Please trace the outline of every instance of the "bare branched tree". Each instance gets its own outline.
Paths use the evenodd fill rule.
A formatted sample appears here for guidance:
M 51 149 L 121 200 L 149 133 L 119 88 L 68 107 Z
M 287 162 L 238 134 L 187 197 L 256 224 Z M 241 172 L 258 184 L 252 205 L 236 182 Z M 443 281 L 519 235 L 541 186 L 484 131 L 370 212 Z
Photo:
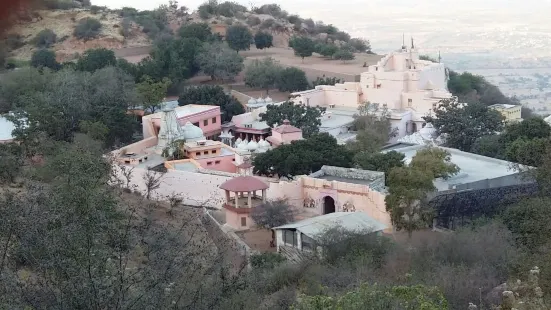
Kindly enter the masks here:
M 149 169 L 144 173 L 143 178 L 146 188 L 146 195 L 145 197 L 148 201 L 151 197 L 151 195 L 155 190 L 159 189 L 162 182 L 162 178 L 164 177 L 164 173 L 155 171 L 150 169 Z

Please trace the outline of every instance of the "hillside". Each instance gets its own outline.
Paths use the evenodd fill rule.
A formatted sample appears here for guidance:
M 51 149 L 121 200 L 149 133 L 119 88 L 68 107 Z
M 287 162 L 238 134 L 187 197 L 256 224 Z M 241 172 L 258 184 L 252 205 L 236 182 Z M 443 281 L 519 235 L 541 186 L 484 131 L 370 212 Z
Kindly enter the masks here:
M 200 22 L 208 23 L 215 32 L 224 33 L 227 27 L 238 24 L 246 25 L 254 33 L 261 30 L 271 33 L 274 37 L 274 47 L 287 47 L 290 36 L 298 34 L 307 35 L 322 41 L 333 42 L 339 45 L 350 40 L 350 36 L 332 25 L 317 24 L 311 19 L 304 19 L 296 15 L 290 15 L 274 3 L 249 9 L 236 3 L 224 2 L 219 4 L 205 3 L 192 13 L 185 7 L 179 7 L 174 2 L 152 11 L 138 11 L 132 8 L 113 10 L 104 7 L 77 5 L 69 5 L 63 0 L 58 0 L 56 5 L 49 4 L 49 8 L 36 11 L 24 18 L 8 32 L 5 41 L 10 57 L 22 60 L 29 60 L 34 51 L 44 46 L 36 43 L 36 39 L 40 32 L 46 29 L 52 30 L 56 37 L 48 42 L 47 47 L 56 51 L 58 61 L 66 61 L 75 58 L 76 53 L 82 53 L 85 49 L 102 47 L 116 49 L 151 45 L 153 39 L 176 32 L 180 26 L 187 23 Z M 86 40 L 75 37 L 75 27 L 88 19 L 98 20 L 101 26 L 96 35 Z

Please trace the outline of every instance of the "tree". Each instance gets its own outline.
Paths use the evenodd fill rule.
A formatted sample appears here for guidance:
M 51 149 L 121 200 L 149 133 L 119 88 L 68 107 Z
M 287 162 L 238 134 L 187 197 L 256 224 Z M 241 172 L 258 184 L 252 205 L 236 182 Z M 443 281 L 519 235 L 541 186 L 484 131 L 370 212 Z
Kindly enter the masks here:
M 390 139 L 396 135 L 396 129 L 391 127 L 390 116 L 390 112 L 386 106 L 381 107 L 377 104 L 366 102 L 358 107 L 358 114 L 354 116 L 354 126 L 357 132 L 356 140 L 348 143 L 348 147 L 355 152 L 361 152 L 374 153 L 379 151 Z
M 355 59 L 355 56 L 352 51 L 351 51 L 348 49 L 342 48 L 333 54 L 333 58 L 338 60 L 342 60 L 344 64 L 346 61 Z
M 321 77 L 317 77 L 312 83 L 312 88 L 314 88 L 319 85 L 334 85 L 338 83 L 342 83 L 345 82 L 341 79 L 334 77 L 327 77 L 324 75 Z
M 256 59 L 250 64 L 246 67 L 244 80 L 246 85 L 250 87 L 257 88 L 265 89 L 267 94 L 268 94 L 270 88 L 275 87 L 276 82 L 279 75 L 282 69 L 279 63 L 275 62 L 273 58 L 268 57 L 261 60 Z
M 320 169 L 324 165 L 329 165 L 341 167 L 351 167 L 353 154 L 343 146 L 338 144 L 335 138 L 327 133 L 320 133 L 311 136 L 307 139 L 294 141 L 290 144 L 282 145 L 270 151 L 256 155 L 253 160 L 254 170 L 255 174 L 266 175 L 275 175 L 290 178 L 297 175 L 308 175 Z
M 80 20 L 75 28 L 73 35 L 79 39 L 87 41 L 96 38 L 100 34 L 102 26 L 101 22 L 96 19 L 87 17 Z
M 249 50 L 251 44 L 253 40 L 253 36 L 248 27 L 241 25 L 234 25 L 227 28 L 226 34 L 226 40 L 230 48 L 238 52 L 241 50 Z
M 357 153 L 354 157 L 354 163 L 362 169 L 367 170 L 384 172 L 387 178 L 391 169 L 395 167 L 401 167 L 404 165 L 404 161 L 405 155 L 401 153 L 394 151 L 383 153 L 378 152 L 374 153 L 366 152 L 361 152 Z
M 302 58 L 302 62 L 304 62 L 304 58 L 312 56 L 312 55 L 315 50 L 315 44 L 313 40 L 307 37 L 302 36 L 300 37 L 295 37 L 291 38 L 290 42 L 290 46 L 293 48 L 295 55 L 300 57 Z
M 469 151 L 476 140 L 483 136 L 492 135 L 502 130 L 503 126 L 503 116 L 498 112 L 478 103 L 460 104 L 456 98 L 442 100 L 434 112 L 434 117 L 428 116 L 423 118 L 428 122 L 432 122 L 434 126 L 440 134 L 446 134 L 446 145 L 450 147 L 457 148 L 464 151 Z
M 57 37 L 55 33 L 50 29 L 45 29 L 41 31 L 40 31 L 33 40 L 34 45 L 39 48 L 49 48 L 54 44 L 56 43 Z
M 447 151 L 439 148 L 426 148 L 420 151 L 413 157 L 409 166 L 405 167 L 396 167 L 391 169 L 388 178 L 388 194 L 385 199 L 387 212 L 390 213 L 392 223 L 397 230 L 406 230 L 410 239 L 412 235 L 413 231 L 426 227 L 433 216 L 433 211 L 428 207 L 426 199 L 428 193 L 434 191 L 435 187 L 433 181 L 436 177 L 446 178 L 458 172 L 458 167 L 454 164 L 450 162 L 451 156 Z
M 278 90 L 284 92 L 288 92 L 303 91 L 309 89 L 309 84 L 305 72 L 297 68 L 293 67 L 289 67 L 280 71 L 279 75 L 276 80 L 276 86 Z
M 339 49 L 335 44 L 329 43 L 320 43 L 316 45 L 316 49 L 315 52 L 325 57 L 328 57 L 333 58 L 333 56 Z
M 203 52 L 197 55 L 197 61 L 202 72 L 212 77 L 212 80 L 231 80 L 243 70 L 244 66 L 244 58 L 241 56 L 235 53 L 225 45 L 221 43 L 216 43 L 208 44 L 208 43 L 203 46 Z
M 551 126 L 540 117 L 534 117 L 528 118 L 520 122 L 509 123 L 505 127 L 504 132 L 501 136 L 502 141 L 505 143 L 510 143 L 518 139 L 525 139 L 530 140 L 538 138 L 549 138 L 551 135 Z
M 505 152 L 506 159 L 515 163 L 536 167 L 541 166 L 547 148 L 550 144 L 549 139 L 541 138 L 536 138 L 529 140 L 525 138 L 520 138 L 507 145 Z
M 9 143 L 4 144 L 0 144 L 0 184 L 11 183 L 15 181 L 16 177 L 20 175 L 22 168 L 23 163 L 22 150 L 17 144 Z
M 359 38 L 351 38 L 347 43 L 348 46 L 352 47 L 355 52 L 362 53 L 371 53 L 371 49 L 370 42 L 367 40 Z
M 117 60 L 113 51 L 105 48 L 99 48 L 95 49 L 90 49 L 85 51 L 79 58 L 76 66 L 77 70 L 82 71 L 94 72 L 96 70 L 110 66 L 116 66 Z
M 288 101 L 278 105 L 268 105 L 266 108 L 266 112 L 260 114 L 261 119 L 267 123 L 271 127 L 277 124 L 281 124 L 283 120 L 287 119 L 293 125 L 301 129 L 302 131 L 303 137 L 307 138 L 319 132 L 319 127 L 321 124 L 320 118 L 327 108 L 316 106 L 308 106 L 300 104 L 295 104 L 292 102 Z
M 483 136 L 477 139 L 472 146 L 470 151 L 473 153 L 494 158 L 505 159 L 505 151 L 506 145 L 502 141 L 500 135 L 490 135 L 486 136 Z
M 164 174 L 150 169 L 148 169 L 143 175 L 143 179 L 145 186 L 146 190 L 145 197 L 149 201 L 152 193 L 156 190 L 160 188 Z
M 141 98 L 143 110 L 151 113 L 155 113 L 156 109 L 166 96 L 167 90 L 171 83 L 169 79 L 165 78 L 159 82 L 154 82 L 149 76 L 145 75 L 142 79 L 142 82 L 136 85 L 136 89 L 138 93 Z
M 60 68 L 60 64 L 56 61 L 56 57 L 55 52 L 50 50 L 45 49 L 41 49 L 36 51 L 32 54 L 31 61 L 31 66 L 37 68 L 48 68 L 53 70 L 57 70 Z
M 272 228 L 287 224 L 293 222 L 294 218 L 294 212 L 291 206 L 284 200 L 279 200 L 269 201 L 262 204 L 254 208 L 251 213 L 251 217 L 257 226 L 261 228 L 271 230 Z M 275 244 L 275 231 L 272 230 L 272 240 Z
M 197 60 L 197 56 L 202 52 L 202 42 L 196 38 L 184 38 L 176 39 L 170 38 L 155 45 L 151 53 L 151 57 L 141 62 L 138 66 L 142 74 L 146 74 L 158 82 L 167 76 L 173 83 L 178 83 L 184 80 L 195 76 L 200 70 Z
M 185 24 L 180 27 L 178 31 L 178 35 L 182 38 L 195 38 L 203 42 L 209 41 L 212 37 L 212 32 L 210 26 L 206 23 L 191 23 L 189 24 Z
M 260 31 L 255 34 L 254 39 L 255 45 L 257 49 L 265 49 L 269 48 L 273 46 L 273 36 L 269 33 Z
M 238 115 L 244 113 L 245 111 L 243 107 L 233 96 L 226 94 L 221 86 L 204 85 L 196 87 L 192 86 L 184 88 L 179 97 L 178 101 L 180 106 L 183 106 L 189 104 L 216 105 L 220 106 L 222 114 L 222 121 L 225 122 L 230 121 L 234 115 Z
M 517 204 L 507 207 L 503 215 L 503 221 L 514 235 L 518 243 L 525 247 L 531 251 L 536 251 L 542 246 L 548 244 L 551 239 L 551 226 L 548 224 L 551 219 L 551 200 L 546 197 L 537 197 L 523 200 Z

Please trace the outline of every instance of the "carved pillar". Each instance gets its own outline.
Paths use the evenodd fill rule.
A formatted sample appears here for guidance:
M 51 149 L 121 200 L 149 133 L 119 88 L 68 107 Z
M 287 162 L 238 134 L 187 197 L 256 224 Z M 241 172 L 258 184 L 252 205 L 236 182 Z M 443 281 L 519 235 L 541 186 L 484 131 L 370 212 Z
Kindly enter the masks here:
M 252 192 L 249 191 L 248 194 L 248 203 L 250 209 L 252 206 Z
M 237 192 L 235 192 L 235 208 L 238 208 L 239 206 L 239 193 Z
M 229 203 L 230 203 L 230 195 L 229 191 L 226 190 L 225 192 L 226 196 L 226 202 Z
M 262 200 L 264 204 L 266 201 L 266 189 L 263 189 L 262 192 Z

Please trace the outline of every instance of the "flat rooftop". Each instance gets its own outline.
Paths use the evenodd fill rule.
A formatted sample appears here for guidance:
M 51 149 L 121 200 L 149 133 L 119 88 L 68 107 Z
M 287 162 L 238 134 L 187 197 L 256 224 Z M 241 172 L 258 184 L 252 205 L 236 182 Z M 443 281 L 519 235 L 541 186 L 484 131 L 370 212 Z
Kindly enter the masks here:
M 218 108 L 220 108 L 218 106 L 214 105 L 203 105 L 189 104 L 191 105 L 180 106 L 176 108 L 175 109 L 175 113 L 176 111 L 177 118 L 181 118 L 195 114 Z
M 516 174 L 516 172 L 510 168 L 512 163 L 507 161 L 496 159 L 445 147 L 439 147 L 448 151 L 451 155 L 451 162 L 457 165 L 460 170 L 456 175 L 447 180 L 437 179 L 434 182 L 436 188 L 440 191 L 452 189 L 454 185 L 465 184 L 487 179 L 491 179 Z M 401 153 L 405 155 L 405 162 L 408 164 L 418 151 L 426 147 L 423 145 L 416 145 L 399 148 L 396 148 L 384 150 L 385 153 L 391 150 Z
M 12 133 L 15 128 L 15 127 L 14 123 L 13 123 L 4 117 L 0 115 L 0 141 L 13 139 L 13 137 Z
M 324 165 L 320 170 L 309 175 L 309 177 L 331 181 L 356 184 L 369 186 L 371 188 L 379 191 L 384 189 L 385 177 L 384 172 L 373 171 L 351 168 L 347 168 L 332 166 L 328 166 Z
M 182 162 L 174 163 L 173 166 L 175 170 L 191 172 L 193 172 L 197 171 L 197 166 L 191 162 L 187 161 L 189 162 Z

